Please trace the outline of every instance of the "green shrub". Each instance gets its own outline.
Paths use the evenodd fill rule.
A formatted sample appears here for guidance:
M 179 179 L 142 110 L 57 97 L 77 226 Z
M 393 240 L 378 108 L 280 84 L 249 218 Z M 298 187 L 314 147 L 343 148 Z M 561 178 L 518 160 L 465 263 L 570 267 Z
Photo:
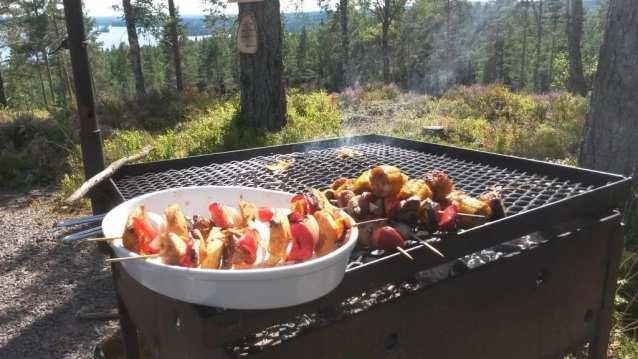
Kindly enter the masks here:
M 24 112 L 14 112 L 3 109 L 0 113 L 0 182 L 4 187 L 13 188 L 36 185 L 43 185 L 59 179 L 60 175 L 69 168 L 64 158 L 73 150 L 75 141 L 66 112 L 50 114 L 44 111 Z

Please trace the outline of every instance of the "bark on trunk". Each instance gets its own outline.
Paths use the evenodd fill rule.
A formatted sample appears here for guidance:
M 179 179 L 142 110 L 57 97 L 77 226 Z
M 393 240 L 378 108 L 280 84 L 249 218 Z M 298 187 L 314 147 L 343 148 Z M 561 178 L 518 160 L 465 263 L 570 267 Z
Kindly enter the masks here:
M 254 16 L 257 33 L 257 51 L 253 54 L 240 53 L 240 73 L 241 107 L 240 116 L 243 123 L 251 127 L 275 130 L 281 128 L 286 122 L 286 100 L 283 79 L 283 51 L 282 28 L 279 0 L 269 0 L 264 2 L 252 3 L 239 3 L 239 21 L 245 16 Z
M 124 14 L 127 30 L 129 46 L 129 55 L 133 72 L 135 82 L 136 94 L 139 99 L 143 98 L 146 93 L 143 73 L 142 68 L 141 54 L 136 27 L 136 20 L 133 7 L 130 0 L 122 0 Z
M 593 86 L 590 109 L 587 118 L 585 135 L 580 157 L 580 164 L 587 167 L 629 175 L 634 174 L 638 163 L 638 96 L 638 19 L 638 2 L 634 0 L 610 0 L 605 33 L 599 56 L 598 68 Z
M 384 0 L 383 16 L 382 27 L 382 53 L 383 67 L 382 71 L 383 75 L 383 80 L 385 84 L 389 84 L 391 82 L 390 73 L 389 45 L 389 30 L 391 18 L 390 9 L 390 0 Z
M 526 80 L 527 70 L 527 48 L 528 36 L 529 22 L 528 13 L 529 5 L 527 2 L 522 5 L 524 7 L 523 20 L 523 37 L 522 42 L 521 65 L 519 79 L 521 89 L 525 89 L 527 78 Z
M 587 85 L 584 77 L 583 70 L 581 50 L 581 41 L 583 30 L 583 5 L 582 0 L 571 0 L 568 7 L 567 26 L 567 36 L 569 60 L 569 77 L 567 83 L 567 87 L 570 92 L 584 96 L 587 94 Z
M 173 58 L 176 82 L 176 87 L 179 92 L 183 92 L 183 81 L 180 50 L 178 31 L 178 21 L 174 4 L 174 0 L 168 0 L 169 11 L 170 21 L 170 35 L 172 44 Z
M 48 107 L 48 102 L 45 89 L 44 80 L 42 76 L 42 71 L 40 59 L 38 52 L 35 52 L 36 61 L 37 69 L 43 100 L 45 107 Z
M 346 88 L 349 84 L 349 44 L 348 21 L 348 0 L 340 0 L 339 6 L 340 16 L 341 44 L 341 52 L 340 75 L 340 89 Z
M 50 64 L 46 49 L 41 50 L 43 58 L 45 65 L 45 66 L 49 88 L 51 95 L 51 99 L 55 104 L 56 100 L 56 96 Z
M 554 66 L 556 54 L 556 43 L 558 24 L 558 13 L 554 13 L 552 17 L 552 29 L 551 33 L 552 35 L 550 51 L 550 57 L 548 67 L 548 87 L 552 85 L 554 74 Z
M 542 54 L 543 28 L 542 24 L 543 14 L 543 0 L 538 1 L 537 10 L 535 6 L 536 26 L 536 49 L 533 78 L 534 76 L 534 90 L 537 92 L 541 92 L 541 80 L 540 71 L 542 60 Z
M 6 107 L 8 105 L 5 93 L 4 84 L 2 74 L 0 70 L 0 104 Z

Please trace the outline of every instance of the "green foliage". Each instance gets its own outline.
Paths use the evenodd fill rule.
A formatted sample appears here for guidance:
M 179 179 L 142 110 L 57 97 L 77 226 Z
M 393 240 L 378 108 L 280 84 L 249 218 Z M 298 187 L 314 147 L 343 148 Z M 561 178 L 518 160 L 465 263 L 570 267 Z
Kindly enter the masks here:
M 72 136 L 71 124 L 67 121 L 69 113 L 65 112 L 51 114 L 42 111 L 28 112 L 16 112 L 4 110 L 0 112 L 0 183 L 7 187 L 19 187 L 48 184 L 58 179 L 61 173 L 67 170 L 68 166 L 65 157 L 72 151 L 74 140 Z

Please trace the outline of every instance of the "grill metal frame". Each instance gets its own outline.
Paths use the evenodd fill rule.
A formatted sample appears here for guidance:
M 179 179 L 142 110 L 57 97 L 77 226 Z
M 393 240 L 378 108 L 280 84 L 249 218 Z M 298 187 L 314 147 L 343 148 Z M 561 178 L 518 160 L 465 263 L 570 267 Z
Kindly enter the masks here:
M 275 320 L 304 313 L 321 311 L 349 297 L 382 285 L 411 278 L 418 272 L 435 267 L 453 259 L 462 257 L 530 233 L 541 231 L 553 238 L 567 230 L 574 231 L 586 224 L 595 225 L 602 218 L 610 215 L 614 209 L 621 208 L 630 189 L 631 179 L 617 175 L 509 156 L 377 135 L 360 136 L 219 153 L 182 159 L 125 166 L 110 180 L 114 202 L 122 201 L 131 193 L 120 190 L 129 181 L 138 181 L 165 173 L 187 173 L 202 167 L 240 161 L 262 167 L 264 163 L 291 153 L 321 153 L 328 148 L 367 146 L 394 149 L 414 156 L 423 155 L 425 160 L 445 159 L 445 163 L 465 166 L 469 175 L 475 168 L 487 168 L 505 176 L 521 176 L 526 179 L 535 178 L 540 182 L 532 188 L 536 195 L 542 194 L 544 185 L 566 185 L 575 190 L 559 199 L 550 198 L 540 201 L 529 195 L 530 187 L 512 190 L 513 205 L 522 200 L 527 202 L 509 216 L 438 240 L 436 246 L 447 256 L 446 260 L 434 256 L 419 244 L 407 250 L 416 260 L 408 262 L 398 254 L 391 254 L 348 270 L 342 284 L 335 291 L 313 302 L 299 306 L 271 311 L 221 311 L 215 308 L 195 306 L 174 301 L 165 307 L 188 308 L 187 312 L 216 329 L 216 345 L 230 341 L 273 324 Z M 615 235 L 605 239 L 611 244 L 604 256 L 606 263 L 605 271 L 611 277 L 617 265 L 614 255 L 621 237 Z M 121 297 L 123 292 L 136 290 L 118 265 L 113 267 L 116 286 Z M 141 303 L 131 304 L 132 297 L 125 294 L 120 310 L 124 313 L 123 331 L 128 332 L 129 346 L 133 341 L 125 303 L 139 310 Z M 605 281 L 603 297 L 614 287 Z M 390 156 L 379 159 L 386 164 L 395 165 Z M 464 188 L 474 194 L 485 189 Z M 233 323 L 220 334 L 218 327 Z M 600 317 L 612 309 L 605 307 Z M 478 182 L 467 181 L 467 186 Z M 462 186 L 467 177 L 460 180 Z M 342 173 L 335 173 L 333 179 Z

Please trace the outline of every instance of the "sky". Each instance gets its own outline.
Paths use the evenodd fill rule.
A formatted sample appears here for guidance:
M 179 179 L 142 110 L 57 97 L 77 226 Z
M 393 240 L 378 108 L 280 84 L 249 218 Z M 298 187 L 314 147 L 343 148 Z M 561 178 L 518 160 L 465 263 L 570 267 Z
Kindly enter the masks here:
M 113 10 L 113 5 L 121 5 L 121 0 L 84 0 L 85 10 L 89 16 L 120 16 L 121 14 Z M 317 0 L 280 0 L 280 4 L 283 12 L 306 11 L 319 11 Z M 178 8 L 181 15 L 189 15 L 202 14 L 203 7 L 203 0 L 175 0 L 175 3 Z M 227 12 L 232 13 L 237 13 L 237 4 L 232 3 L 227 5 Z

